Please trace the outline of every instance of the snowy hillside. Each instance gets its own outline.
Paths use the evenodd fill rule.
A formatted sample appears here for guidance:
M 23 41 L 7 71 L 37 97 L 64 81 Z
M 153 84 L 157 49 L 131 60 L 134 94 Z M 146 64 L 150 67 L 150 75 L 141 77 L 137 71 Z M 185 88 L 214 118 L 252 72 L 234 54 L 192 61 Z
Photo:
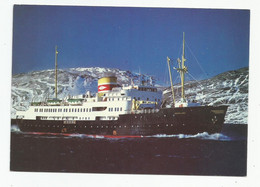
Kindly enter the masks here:
M 248 68 L 244 68 L 233 71 L 229 71 L 216 76 L 210 79 L 204 80 L 197 82 L 189 82 L 185 84 L 185 92 L 186 98 L 192 100 L 196 100 L 204 105 L 215 105 L 224 104 L 229 106 L 225 120 L 225 123 L 229 123 L 236 124 L 240 123 L 247 124 L 248 112 L 248 81 L 249 75 Z M 163 91 L 166 99 L 166 105 L 170 106 L 172 103 L 172 98 L 170 88 Z M 181 92 L 180 85 L 173 87 L 178 98 L 180 98 Z
M 205 80 L 198 82 L 189 82 L 185 84 L 186 96 L 189 99 L 196 100 L 202 104 L 212 105 L 223 104 L 229 105 L 228 112 L 226 116 L 226 123 L 247 123 L 248 97 L 248 68 L 243 68 L 238 70 L 226 72 L 207 80 Z M 124 71 L 117 69 L 93 67 L 91 68 L 74 68 L 58 70 L 58 98 L 62 98 L 69 95 L 77 95 L 86 93 L 88 90 L 93 93 L 97 92 L 97 80 L 105 73 L 110 73 L 116 75 L 119 84 L 129 84 L 132 80 L 138 83 L 139 75 L 128 71 Z M 12 77 L 12 117 L 14 117 L 16 110 L 26 110 L 28 107 L 31 101 L 42 101 L 54 97 L 55 87 L 54 79 L 55 73 L 53 69 L 51 70 L 37 71 L 24 74 L 17 74 Z M 164 90 L 164 96 L 166 103 L 169 107 L 172 103 L 172 100 L 170 92 L 170 88 Z M 175 90 L 177 99 L 180 95 L 179 85 L 175 85 Z M 141 75 L 146 79 L 150 79 L 154 82 L 154 78 L 146 75 Z

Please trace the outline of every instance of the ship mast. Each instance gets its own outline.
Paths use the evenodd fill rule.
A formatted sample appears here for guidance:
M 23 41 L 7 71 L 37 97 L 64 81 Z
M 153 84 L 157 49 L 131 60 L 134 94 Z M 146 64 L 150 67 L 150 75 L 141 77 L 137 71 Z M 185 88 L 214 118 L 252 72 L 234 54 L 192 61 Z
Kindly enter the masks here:
M 58 55 L 57 46 L 55 46 L 55 97 L 57 100 L 57 57 Z
M 174 91 L 172 79 L 172 76 L 170 64 L 170 59 L 167 55 L 167 62 L 169 71 L 169 75 L 171 84 L 172 95 L 173 101 L 173 106 L 175 106 L 175 100 Z
M 180 73 L 181 81 L 181 90 L 182 92 L 181 99 L 183 103 L 185 100 L 184 84 L 184 82 L 185 76 L 184 76 L 187 71 L 187 68 L 184 63 L 185 63 L 186 59 L 185 58 L 185 34 L 183 31 L 183 46 L 182 55 L 182 59 L 181 61 L 178 57 L 177 61 L 179 65 L 179 68 L 176 68 L 179 73 Z

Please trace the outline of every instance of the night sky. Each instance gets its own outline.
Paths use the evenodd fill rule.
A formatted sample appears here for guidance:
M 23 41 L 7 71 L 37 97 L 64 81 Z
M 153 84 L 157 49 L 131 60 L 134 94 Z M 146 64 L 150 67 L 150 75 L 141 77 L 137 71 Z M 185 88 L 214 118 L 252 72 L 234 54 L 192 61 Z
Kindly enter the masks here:
M 14 5 L 13 32 L 13 61 L 12 74 L 23 73 L 38 70 L 53 69 L 55 61 L 55 44 L 58 48 L 59 54 L 58 58 L 59 68 L 82 67 L 107 67 L 116 68 L 153 75 L 162 80 L 166 71 L 166 57 L 168 56 L 173 60 L 180 57 L 183 31 L 185 32 L 186 44 L 186 64 L 190 73 L 198 79 L 210 77 L 226 71 L 248 66 L 249 60 L 249 26 L 250 14 L 249 10 L 207 9 L 185 9 L 163 8 L 126 8 L 104 7 L 82 7 L 60 6 L 40 6 Z

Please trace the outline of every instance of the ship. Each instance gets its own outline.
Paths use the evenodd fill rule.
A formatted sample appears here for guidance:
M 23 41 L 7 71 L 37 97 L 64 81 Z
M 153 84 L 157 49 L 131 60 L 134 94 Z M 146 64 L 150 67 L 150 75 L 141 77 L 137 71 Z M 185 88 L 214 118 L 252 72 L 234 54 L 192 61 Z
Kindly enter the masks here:
M 75 96 L 68 96 L 62 99 L 58 99 L 57 94 L 57 55 L 58 57 L 57 45 L 55 48 L 55 97 L 41 102 L 31 102 L 27 111 L 17 111 L 15 121 L 21 131 L 26 132 L 41 133 L 76 134 L 99 135 L 116 137 L 127 136 L 140 136 L 161 135 L 184 134 L 196 134 L 206 132 L 210 134 L 221 132 L 228 106 L 224 105 L 214 106 L 206 106 L 186 99 L 184 90 L 185 74 L 188 71 L 185 65 L 185 35 L 183 32 L 183 42 L 181 59 L 177 58 L 178 67 L 172 68 L 170 64 L 171 60 L 168 56 L 167 61 L 171 83 L 172 103 L 172 107 L 165 107 L 163 101 L 163 92 L 155 86 L 144 81 L 138 84 L 132 82 L 128 85 L 119 85 L 116 76 L 107 74 L 98 79 L 98 90 L 94 95 L 87 90 L 86 94 Z M 175 98 L 171 69 L 174 69 L 181 76 L 181 97 L 178 101 Z

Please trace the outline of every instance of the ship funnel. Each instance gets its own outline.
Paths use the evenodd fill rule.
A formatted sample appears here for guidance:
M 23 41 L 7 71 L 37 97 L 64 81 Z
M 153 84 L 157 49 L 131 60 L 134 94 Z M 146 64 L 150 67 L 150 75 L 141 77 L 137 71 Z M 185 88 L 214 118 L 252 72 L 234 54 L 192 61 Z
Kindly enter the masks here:
M 112 75 L 111 76 L 107 76 L 103 77 L 98 80 L 98 90 L 99 96 L 104 95 L 100 93 L 104 93 L 112 91 L 112 87 L 113 88 L 118 86 L 117 81 L 117 77 L 116 77 Z

